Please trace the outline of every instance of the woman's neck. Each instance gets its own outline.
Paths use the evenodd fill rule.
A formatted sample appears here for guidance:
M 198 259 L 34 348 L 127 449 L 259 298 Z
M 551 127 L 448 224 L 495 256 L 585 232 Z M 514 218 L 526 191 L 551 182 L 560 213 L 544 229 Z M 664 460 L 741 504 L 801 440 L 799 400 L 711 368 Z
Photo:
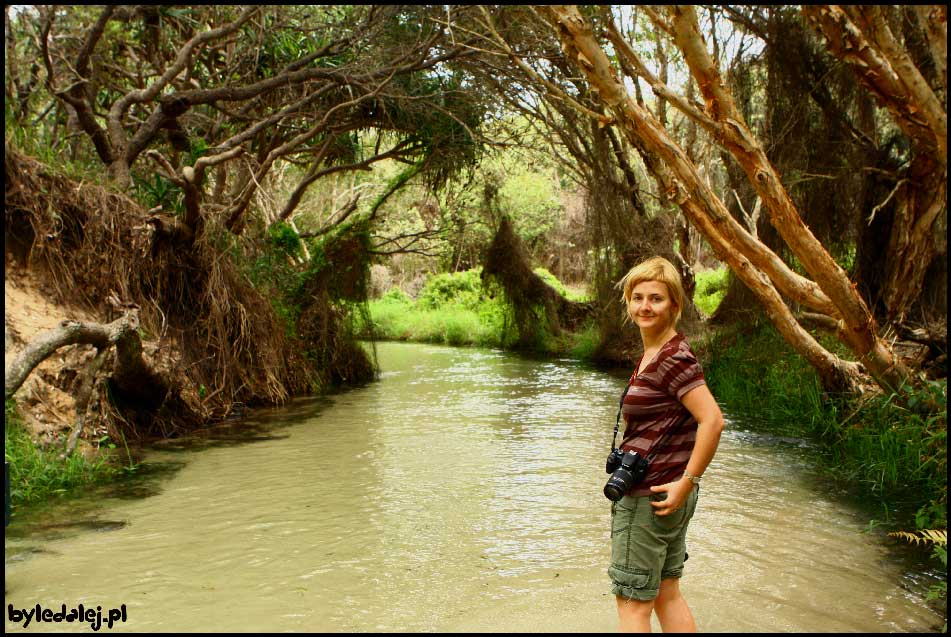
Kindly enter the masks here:
M 675 327 L 669 326 L 659 331 L 647 331 L 641 330 L 641 337 L 645 352 L 646 351 L 658 349 L 677 334 Z

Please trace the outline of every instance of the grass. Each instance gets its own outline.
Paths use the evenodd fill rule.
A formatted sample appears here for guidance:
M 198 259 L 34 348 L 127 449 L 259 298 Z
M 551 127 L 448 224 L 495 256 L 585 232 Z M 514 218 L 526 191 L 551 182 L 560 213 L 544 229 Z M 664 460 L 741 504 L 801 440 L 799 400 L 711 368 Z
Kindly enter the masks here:
M 770 324 L 725 328 L 697 347 L 701 351 L 708 383 L 715 396 L 732 413 L 750 415 L 768 429 L 785 435 L 806 436 L 820 440 L 824 458 L 821 464 L 830 475 L 856 485 L 866 494 L 879 498 L 904 516 L 913 511 L 916 528 L 946 527 L 947 468 L 946 453 L 946 383 L 929 383 L 921 392 L 930 394 L 944 409 L 925 415 L 898 403 L 894 396 L 880 395 L 858 404 L 824 393 L 817 375 L 810 365 L 793 352 Z M 833 349 L 833 342 L 824 342 L 825 347 Z
M 398 291 L 378 300 L 370 301 L 370 315 L 375 333 L 380 337 L 390 340 L 406 340 L 442 344 L 493 347 L 501 346 L 503 338 L 500 333 L 499 321 L 490 307 L 480 311 L 457 305 L 435 308 L 420 306 L 407 297 L 401 299 Z M 356 330 L 364 336 L 369 336 L 368 326 L 359 324 Z
M 504 348 L 511 345 L 517 337 L 509 309 L 504 302 L 501 294 L 491 295 L 489 291 L 483 288 L 479 268 L 463 272 L 438 274 L 430 277 L 415 301 L 395 287 L 383 297 L 369 302 L 370 326 L 358 318 L 356 327 L 357 333 L 364 337 L 373 337 L 391 340 L 403 340 L 463 346 L 495 347 Z
M 81 487 L 110 481 L 123 471 L 103 456 L 92 462 L 78 452 L 67 458 L 61 458 L 61 448 L 42 449 L 33 443 L 17 411 L 15 401 L 7 399 L 5 407 L 5 460 L 10 463 L 11 507 L 15 510 L 17 506 L 67 494 Z

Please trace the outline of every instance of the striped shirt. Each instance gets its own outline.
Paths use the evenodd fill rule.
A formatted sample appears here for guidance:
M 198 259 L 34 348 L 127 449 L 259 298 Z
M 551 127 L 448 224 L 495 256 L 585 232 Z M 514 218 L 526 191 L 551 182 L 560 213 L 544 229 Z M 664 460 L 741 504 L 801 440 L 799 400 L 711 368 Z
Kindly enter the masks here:
M 626 425 L 621 447 L 624 451 L 634 450 L 644 457 L 655 454 L 650 460 L 650 468 L 645 479 L 627 494 L 635 496 L 650 495 L 649 487 L 668 483 L 680 479 L 690 458 L 696 440 L 697 422 L 680 401 L 687 392 L 705 383 L 702 368 L 682 333 L 678 333 L 663 345 L 654 359 L 638 375 L 641 359 L 636 366 L 623 402 L 622 412 Z M 684 420 L 688 419 L 658 447 L 655 443 Z

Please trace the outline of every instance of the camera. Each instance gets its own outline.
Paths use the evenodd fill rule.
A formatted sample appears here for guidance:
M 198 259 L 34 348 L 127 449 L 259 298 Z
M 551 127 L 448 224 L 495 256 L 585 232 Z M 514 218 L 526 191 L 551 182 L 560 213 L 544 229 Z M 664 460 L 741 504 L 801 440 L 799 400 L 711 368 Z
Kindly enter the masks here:
M 645 478 L 649 467 L 649 462 L 635 451 L 622 452 L 618 449 L 613 449 L 606 462 L 606 470 L 611 476 L 604 488 L 604 495 L 610 500 L 615 502 L 621 499 L 625 493 Z

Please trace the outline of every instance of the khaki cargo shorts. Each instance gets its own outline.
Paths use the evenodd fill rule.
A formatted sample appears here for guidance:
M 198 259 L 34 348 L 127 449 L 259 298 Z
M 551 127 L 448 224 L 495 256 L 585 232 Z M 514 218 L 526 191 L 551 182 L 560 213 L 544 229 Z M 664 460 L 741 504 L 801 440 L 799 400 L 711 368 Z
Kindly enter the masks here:
M 647 601 L 655 599 L 658 595 L 661 579 L 681 578 L 686 557 L 685 537 L 688 524 L 696 509 L 699 491 L 699 486 L 694 486 L 682 507 L 677 511 L 665 516 L 657 516 L 649 501 L 662 501 L 667 495 L 663 493 L 643 496 L 626 496 L 612 505 L 611 543 L 612 547 L 611 566 L 607 571 L 613 583 L 612 592 L 616 595 L 635 600 Z

